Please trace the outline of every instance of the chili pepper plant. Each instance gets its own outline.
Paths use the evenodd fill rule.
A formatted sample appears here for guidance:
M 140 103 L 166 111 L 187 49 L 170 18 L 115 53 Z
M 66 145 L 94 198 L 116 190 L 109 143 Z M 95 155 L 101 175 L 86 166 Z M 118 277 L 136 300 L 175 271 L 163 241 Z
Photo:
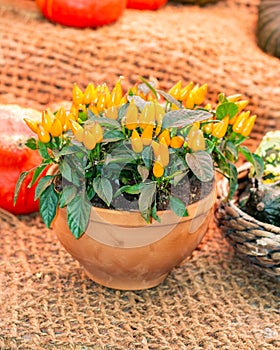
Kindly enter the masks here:
M 83 92 L 75 83 L 72 93 L 72 101 L 68 110 L 63 107 L 53 112 L 49 109 L 43 111 L 41 121 L 36 121 L 26 118 L 25 122 L 36 135 L 25 143 L 31 149 L 38 150 L 43 160 L 35 170 L 30 186 L 36 185 L 35 198 L 40 200 L 40 215 L 49 228 L 56 215 L 57 208 L 67 206 L 68 224 L 71 231 L 76 238 L 80 237 L 87 228 L 92 204 L 118 210 L 118 200 L 125 200 L 127 210 L 133 208 L 139 211 L 145 221 L 160 220 L 156 212 L 160 209 L 171 209 L 180 217 L 188 216 L 187 206 L 194 193 L 187 199 L 180 195 L 185 191 L 184 186 L 191 179 L 202 185 L 213 184 L 216 171 L 228 178 L 230 187 L 229 196 L 232 197 L 237 188 L 237 170 L 235 165 L 241 153 L 257 170 L 260 159 L 242 144 L 248 137 L 253 127 L 256 117 L 245 110 L 248 103 L 240 94 L 229 96 L 219 93 L 215 107 L 205 102 L 208 86 L 191 83 L 184 86 L 180 80 L 168 91 L 159 90 L 156 82 L 151 82 L 141 78 L 139 82 L 124 92 L 121 77 L 111 89 L 105 84 L 94 86 L 91 82 Z M 45 175 L 38 181 L 39 176 L 49 165 L 57 165 L 57 172 L 53 175 Z M 15 192 L 15 202 L 22 183 L 30 172 L 26 170 L 19 178 Z M 136 207 L 127 203 L 137 203 Z

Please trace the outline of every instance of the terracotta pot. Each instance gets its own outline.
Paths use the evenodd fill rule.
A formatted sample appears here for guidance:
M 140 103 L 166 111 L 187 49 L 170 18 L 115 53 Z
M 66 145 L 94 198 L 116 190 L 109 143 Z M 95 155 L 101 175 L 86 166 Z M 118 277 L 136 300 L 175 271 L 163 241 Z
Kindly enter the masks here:
M 188 206 L 189 217 L 180 218 L 170 211 L 157 212 L 161 219 L 161 223 L 155 222 L 147 225 L 138 212 L 120 211 L 97 208 L 93 207 L 88 228 L 81 238 L 77 239 L 71 234 L 67 224 L 67 212 L 65 208 L 59 209 L 53 227 L 60 241 L 65 248 L 74 258 L 78 260 L 85 270 L 86 274 L 94 281 L 106 287 L 125 290 L 139 290 L 154 287 L 161 283 L 172 269 L 190 255 L 200 242 L 206 231 L 212 215 L 212 210 L 216 197 L 216 187 L 214 183 L 212 191 L 202 200 Z

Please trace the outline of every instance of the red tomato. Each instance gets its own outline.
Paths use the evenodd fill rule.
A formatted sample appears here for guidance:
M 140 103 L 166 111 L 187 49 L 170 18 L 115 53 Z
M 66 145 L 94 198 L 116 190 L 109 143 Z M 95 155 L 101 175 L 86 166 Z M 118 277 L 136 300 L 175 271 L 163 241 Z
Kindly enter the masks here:
M 137 9 L 142 10 L 156 10 L 160 7 L 167 3 L 168 0 L 128 0 L 127 4 L 127 8 Z
M 34 135 L 30 129 L 28 128 L 23 120 L 24 117 L 35 118 L 41 118 L 41 113 L 32 109 L 23 108 L 16 105 L 0 105 L 0 186 L 0 207 L 14 214 L 27 214 L 33 212 L 38 211 L 39 207 L 38 201 L 34 201 L 35 186 L 28 190 L 27 186 L 32 177 L 32 173 L 26 179 L 19 194 L 17 203 L 14 207 L 13 201 L 15 186 L 21 172 L 31 169 L 41 163 L 41 158 L 38 153 L 27 148 L 24 144 L 29 137 Z
M 37 5 L 45 17 L 50 20 L 66 26 L 71 26 L 80 28 L 89 27 L 97 27 L 111 23 L 117 20 L 122 14 L 125 8 L 126 8 L 127 0 L 36 0 Z

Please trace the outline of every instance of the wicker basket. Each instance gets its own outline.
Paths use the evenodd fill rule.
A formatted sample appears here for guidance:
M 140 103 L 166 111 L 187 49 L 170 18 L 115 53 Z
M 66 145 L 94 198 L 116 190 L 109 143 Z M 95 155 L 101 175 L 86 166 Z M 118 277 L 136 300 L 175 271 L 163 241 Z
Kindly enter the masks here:
M 264 223 L 257 220 L 244 212 L 237 207 L 234 200 L 228 202 L 226 199 L 228 191 L 228 183 L 226 179 L 218 181 L 217 185 L 218 189 L 218 199 L 215 211 L 215 218 L 217 225 L 222 231 L 225 237 L 235 249 L 238 255 L 250 262 L 256 267 L 271 276 L 280 280 L 280 227 Z M 246 163 L 238 169 L 239 177 L 239 183 L 238 196 L 242 193 L 247 183 L 249 164 Z

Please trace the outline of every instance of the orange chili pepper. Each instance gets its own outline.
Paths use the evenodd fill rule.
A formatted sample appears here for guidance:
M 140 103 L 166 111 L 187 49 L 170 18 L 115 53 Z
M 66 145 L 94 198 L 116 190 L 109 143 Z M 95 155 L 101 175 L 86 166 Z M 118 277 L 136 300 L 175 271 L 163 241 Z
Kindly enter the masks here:
M 153 172 L 154 176 L 158 178 L 162 177 L 164 173 L 164 169 L 161 163 L 157 161 L 154 164 L 153 168 Z
M 165 141 L 163 142 L 168 146 L 170 145 L 170 141 L 171 141 L 170 137 L 170 133 L 168 129 L 165 129 L 165 131 L 164 129 L 158 137 L 159 141 L 161 142 Z
M 184 138 L 182 136 L 178 135 L 172 137 L 170 143 L 170 147 L 173 148 L 177 149 L 182 147 L 184 143 Z
M 153 125 L 148 125 L 143 131 L 141 136 L 142 144 L 146 146 L 151 144 L 153 135 Z

